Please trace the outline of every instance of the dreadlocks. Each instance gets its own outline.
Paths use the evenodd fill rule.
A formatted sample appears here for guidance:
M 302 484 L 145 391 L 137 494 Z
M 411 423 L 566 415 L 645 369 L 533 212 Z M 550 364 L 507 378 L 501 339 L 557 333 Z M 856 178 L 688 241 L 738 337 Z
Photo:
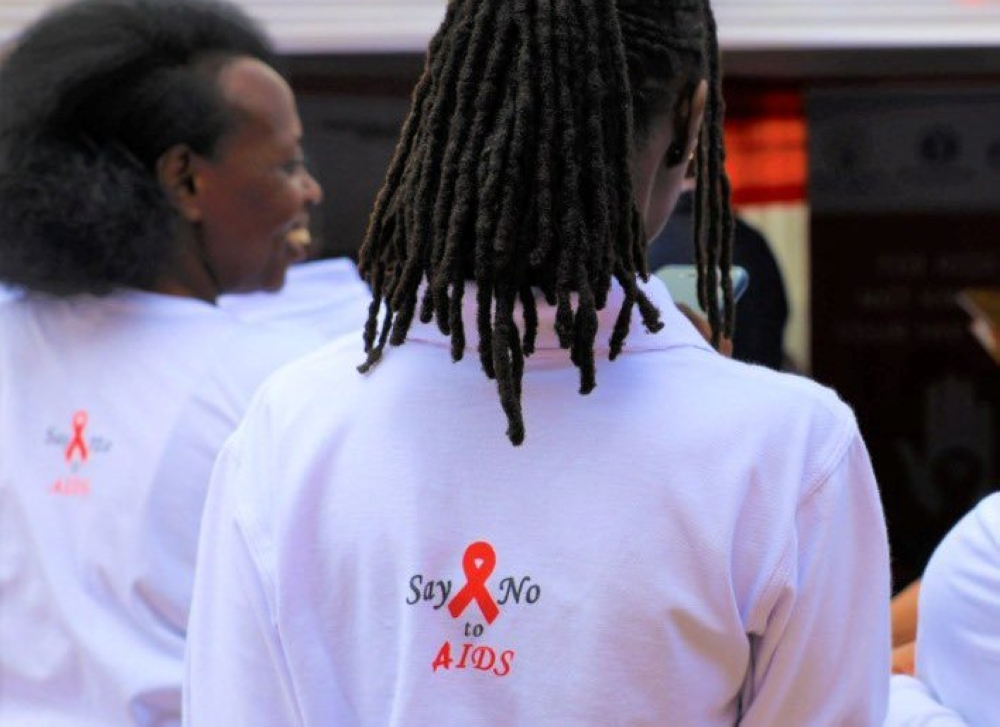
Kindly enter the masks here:
M 466 342 L 461 313 L 466 279 L 476 281 L 480 362 L 487 376 L 496 380 L 509 425 L 507 435 L 516 446 L 525 439 L 520 390 L 525 358 L 533 352 L 538 322 L 534 288 L 540 290 L 548 304 L 556 307 L 556 334 L 580 373 L 580 393 L 587 394 L 596 386 L 594 346 L 599 318 L 615 278 L 626 295 L 609 343 L 611 360 L 621 352 L 636 306 L 648 331 L 662 329 L 659 312 L 638 287 L 636 276 L 647 279 L 646 236 L 634 198 L 629 167 L 634 145 L 642 142 L 653 114 L 677 108 L 703 77 L 711 88 L 697 154 L 698 186 L 695 234 L 701 306 L 707 309 L 715 343 L 732 333 L 734 310 L 729 274 L 732 226 L 722 138 L 722 104 L 715 23 L 707 0 L 451 0 L 443 24 L 431 43 L 424 72 L 414 92 L 412 107 L 374 209 L 360 256 L 360 269 L 374 291 L 364 336 L 367 359 L 359 370 L 367 373 L 380 359 L 387 343 L 401 345 L 416 315 L 420 285 L 425 282 L 418 317 L 451 337 L 453 360 L 462 359 Z M 522 308 L 523 333 L 514 317 L 518 302 Z M 721 284 L 725 307 L 720 318 L 718 293 Z

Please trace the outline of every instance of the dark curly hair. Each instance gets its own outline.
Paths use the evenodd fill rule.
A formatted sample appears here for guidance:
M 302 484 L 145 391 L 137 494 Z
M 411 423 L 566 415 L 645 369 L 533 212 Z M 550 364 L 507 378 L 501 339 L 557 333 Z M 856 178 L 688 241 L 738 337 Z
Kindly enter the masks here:
M 595 388 L 594 345 L 598 311 L 604 307 L 614 278 L 626 296 L 609 345 L 612 360 L 621 352 L 636 305 L 648 330 L 662 328 L 659 312 L 637 286 L 637 277 L 647 279 L 646 238 L 631 183 L 630 160 L 635 146 L 642 143 L 655 113 L 681 109 L 704 78 L 711 88 L 698 150 L 696 237 L 700 297 L 716 339 L 733 329 L 733 304 L 730 271 L 732 227 L 722 134 L 723 113 L 715 22 L 708 0 L 450 0 L 445 21 L 430 45 L 426 66 L 360 252 L 360 266 L 374 293 L 364 337 L 368 358 L 360 368 L 365 373 L 379 361 L 387 344 L 402 345 L 417 310 L 418 287 L 427 280 L 418 315 L 451 337 L 453 359 L 460 360 L 466 343 L 461 314 L 466 279 L 477 283 L 479 357 L 486 375 L 497 380 L 501 402 L 509 423 L 508 436 L 516 446 L 525 438 L 520 394 L 525 356 L 532 354 L 537 330 L 536 287 L 556 310 L 556 333 L 580 372 L 583 395 Z M 523 334 L 513 316 L 518 301 L 523 305 Z M 667 155 L 672 164 L 684 163 L 683 148 Z M 675 139 L 685 138 L 687 120 L 675 130 Z M 721 283 L 724 307 L 720 316 L 717 289 Z M 574 311 L 571 294 L 579 294 Z
M 0 68 L 0 281 L 18 287 L 59 295 L 108 292 L 119 287 L 149 287 L 169 262 L 176 242 L 178 216 L 156 180 L 156 162 L 168 148 L 183 142 L 202 155 L 211 155 L 234 121 L 216 84 L 217 74 L 228 60 L 246 55 L 273 65 L 273 52 L 265 35 L 243 12 L 228 4 L 204 0 L 80 0 L 49 13 L 26 30 Z

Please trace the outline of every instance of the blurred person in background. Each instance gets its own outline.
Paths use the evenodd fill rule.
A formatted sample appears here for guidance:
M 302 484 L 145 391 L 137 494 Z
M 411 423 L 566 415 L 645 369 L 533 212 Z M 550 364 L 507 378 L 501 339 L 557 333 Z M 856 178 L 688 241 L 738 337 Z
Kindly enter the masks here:
M 1000 698 L 995 686 L 1000 680 L 1000 493 L 986 496 L 950 530 L 933 553 L 922 576 L 905 587 L 892 599 L 893 651 L 889 727 L 992 725 L 1000 713 Z M 979 337 L 978 322 L 990 323 L 989 313 L 976 310 L 970 330 L 991 353 L 992 339 Z
M 288 266 L 304 257 L 299 239 L 322 192 L 302 164 L 301 125 L 291 90 L 272 66 L 272 47 L 256 25 L 232 5 L 192 0 L 82 0 L 50 12 L 23 33 L 0 68 L 0 282 L 20 291 L 0 309 L 0 726 L 160 725 L 179 724 L 182 663 L 200 514 L 214 456 L 235 425 L 258 382 L 275 367 L 322 343 L 311 331 L 285 326 L 279 330 L 245 324 L 214 304 L 222 293 L 280 289 Z
M 784 335 L 789 315 L 787 293 L 776 259 L 763 235 L 736 215 L 734 221 L 733 264 L 744 268 L 749 276 L 749 287 L 736 303 L 736 324 L 733 337 L 733 357 L 738 360 L 763 365 L 776 370 L 789 368 L 784 349 Z M 696 262 L 696 251 L 693 242 L 694 218 L 694 181 L 692 177 L 685 182 L 686 190 L 680 197 L 676 208 L 662 231 L 649 243 L 649 268 L 655 271 L 666 265 L 690 265 Z
M 953 727 L 994 725 L 1000 715 L 1000 610 L 1000 493 L 985 498 L 951 530 L 935 550 L 921 579 L 899 595 L 905 600 L 894 604 L 894 610 L 908 609 L 908 621 L 915 631 L 915 640 L 895 655 L 887 727 Z

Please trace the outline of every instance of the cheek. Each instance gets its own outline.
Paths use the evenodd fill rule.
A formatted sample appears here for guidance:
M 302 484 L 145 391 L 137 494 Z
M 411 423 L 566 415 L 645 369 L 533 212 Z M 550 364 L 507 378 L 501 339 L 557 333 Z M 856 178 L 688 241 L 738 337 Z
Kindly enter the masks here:
M 249 218 L 271 216 L 279 216 L 293 206 L 292 196 L 287 187 L 278 180 L 271 178 L 259 178 L 244 184 L 234 190 L 233 198 L 235 203 L 242 208 L 244 216 Z
M 276 228 L 286 226 L 302 213 L 305 204 L 305 200 L 299 185 L 292 180 L 285 179 L 259 190 L 256 201 L 252 208 L 258 210 L 262 218 L 267 217 L 271 226 Z
M 665 169 L 658 176 L 647 206 L 644 222 L 648 240 L 652 240 L 660 233 L 673 212 L 682 189 L 683 177 L 683 169 L 679 171 Z
M 282 236 L 300 212 L 301 204 L 289 185 L 258 183 L 229 188 L 227 194 L 214 199 L 209 212 L 203 220 L 204 243 L 210 260 L 225 290 L 229 292 L 242 292 L 280 287 L 287 261 L 287 251 L 282 241 Z

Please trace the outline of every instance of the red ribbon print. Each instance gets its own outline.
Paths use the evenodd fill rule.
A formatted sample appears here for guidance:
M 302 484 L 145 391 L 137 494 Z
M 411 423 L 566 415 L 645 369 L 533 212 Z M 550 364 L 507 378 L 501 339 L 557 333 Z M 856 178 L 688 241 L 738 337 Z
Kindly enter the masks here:
M 86 462 L 89 456 L 89 451 L 83 436 L 84 430 L 88 421 L 88 415 L 86 411 L 80 410 L 75 413 L 72 421 L 73 433 L 73 437 L 69 444 L 65 453 L 65 458 L 67 462 L 71 462 L 74 452 L 78 452 L 82 461 Z
M 500 610 L 486 587 L 486 581 L 494 571 L 496 564 L 496 553 L 489 543 L 482 541 L 469 545 L 463 557 L 463 569 L 468 582 L 451 601 L 447 607 L 454 618 L 458 618 L 474 599 L 489 625 L 499 616 Z

